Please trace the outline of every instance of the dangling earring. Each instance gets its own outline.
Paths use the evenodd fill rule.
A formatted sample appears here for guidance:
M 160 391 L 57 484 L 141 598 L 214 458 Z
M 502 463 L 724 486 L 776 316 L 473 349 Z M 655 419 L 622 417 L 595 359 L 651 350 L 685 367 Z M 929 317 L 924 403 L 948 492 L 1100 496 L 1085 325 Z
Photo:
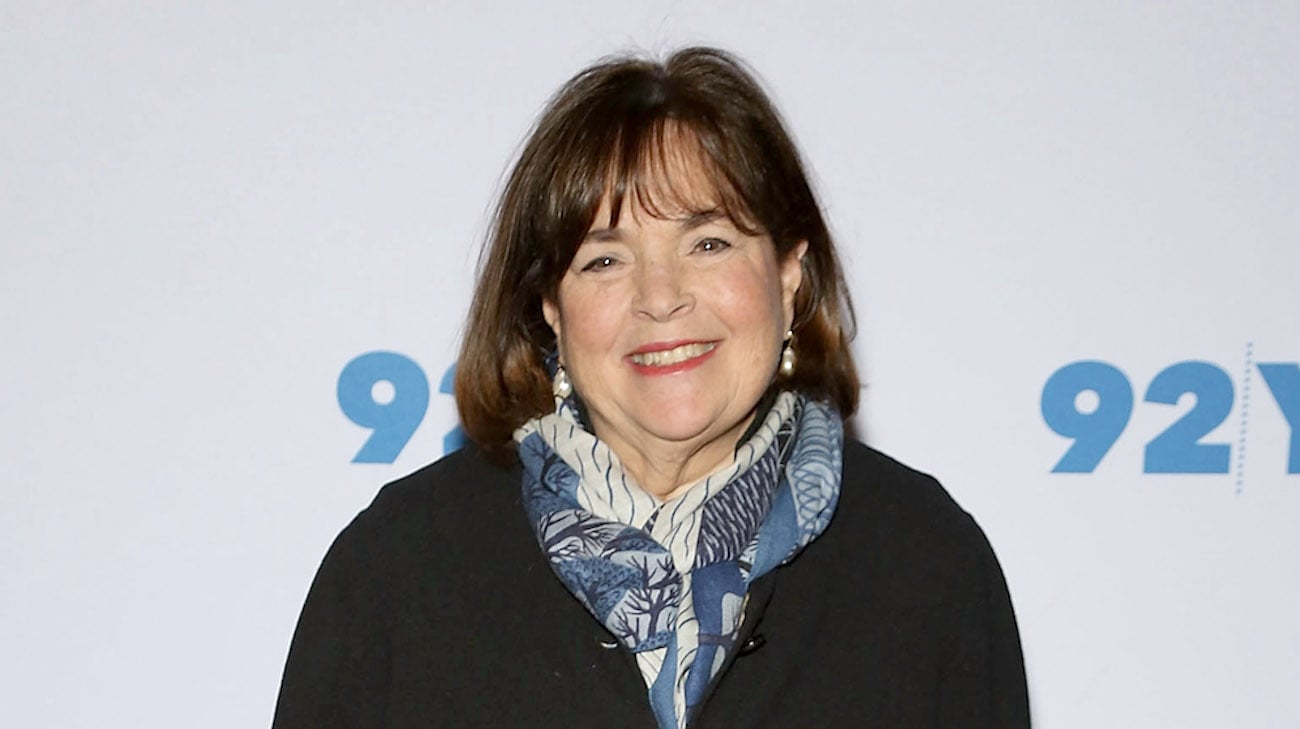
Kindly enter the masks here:
M 788 330 L 786 334 L 784 345 L 781 355 L 779 369 L 780 375 L 788 377 L 795 372 L 796 356 L 793 346 L 793 330 Z
M 553 380 L 553 395 L 558 398 L 562 399 L 566 399 L 572 394 L 573 390 L 572 385 L 568 377 L 563 364 L 557 364 L 557 368 Z

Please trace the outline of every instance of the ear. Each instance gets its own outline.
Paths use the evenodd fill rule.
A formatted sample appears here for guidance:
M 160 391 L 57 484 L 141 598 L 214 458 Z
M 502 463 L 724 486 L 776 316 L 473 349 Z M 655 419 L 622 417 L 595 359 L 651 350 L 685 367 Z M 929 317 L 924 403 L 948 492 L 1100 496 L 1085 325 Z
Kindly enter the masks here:
M 782 288 L 782 300 L 786 329 L 792 328 L 794 317 L 794 306 L 795 296 L 803 280 L 803 271 L 802 262 L 808 247 L 807 241 L 801 241 L 793 247 L 780 264 L 780 276 Z
M 543 298 L 542 303 L 542 311 L 545 320 L 552 330 L 556 337 L 557 343 L 560 338 L 560 318 L 558 305 L 553 301 L 548 298 Z

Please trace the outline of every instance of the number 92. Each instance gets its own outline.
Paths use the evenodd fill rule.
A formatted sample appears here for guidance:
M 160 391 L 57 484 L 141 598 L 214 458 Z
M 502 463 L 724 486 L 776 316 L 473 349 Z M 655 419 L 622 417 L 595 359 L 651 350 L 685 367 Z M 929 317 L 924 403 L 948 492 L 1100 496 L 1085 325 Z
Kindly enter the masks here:
M 1047 425 L 1056 433 L 1075 441 L 1051 470 L 1058 473 L 1091 473 L 1125 430 L 1132 412 L 1135 397 L 1128 377 L 1114 365 L 1100 361 L 1078 361 L 1062 367 L 1049 377 L 1041 394 L 1041 413 Z M 1144 473 L 1229 473 L 1231 445 L 1224 443 L 1204 443 L 1200 441 L 1228 417 L 1234 403 L 1234 384 L 1223 368 L 1204 361 L 1183 361 L 1163 369 L 1153 378 L 1144 395 L 1145 402 L 1173 405 L 1187 392 L 1195 396 L 1195 406 L 1145 445 Z M 1291 430 L 1287 474 L 1300 473 L 1300 366 L 1294 363 L 1260 363 L 1258 369 Z M 1095 394 L 1096 406 L 1086 411 L 1078 406 L 1078 396 L 1086 391 Z

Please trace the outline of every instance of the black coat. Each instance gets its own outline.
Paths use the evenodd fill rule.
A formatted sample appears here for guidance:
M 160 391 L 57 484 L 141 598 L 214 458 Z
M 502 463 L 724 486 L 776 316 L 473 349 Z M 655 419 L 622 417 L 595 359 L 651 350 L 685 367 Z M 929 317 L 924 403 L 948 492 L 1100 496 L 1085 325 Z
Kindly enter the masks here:
M 634 658 L 586 611 L 551 572 L 525 518 L 519 470 L 494 466 L 468 448 L 385 487 L 337 538 L 314 581 L 294 636 L 275 713 L 274 729 L 413 727 L 657 727 Z M 863 445 L 846 443 L 841 497 L 832 525 L 793 561 L 754 582 L 735 660 L 718 678 L 690 727 L 1026 727 L 1029 721 L 1021 650 L 1009 596 L 997 561 L 981 530 L 935 481 Z

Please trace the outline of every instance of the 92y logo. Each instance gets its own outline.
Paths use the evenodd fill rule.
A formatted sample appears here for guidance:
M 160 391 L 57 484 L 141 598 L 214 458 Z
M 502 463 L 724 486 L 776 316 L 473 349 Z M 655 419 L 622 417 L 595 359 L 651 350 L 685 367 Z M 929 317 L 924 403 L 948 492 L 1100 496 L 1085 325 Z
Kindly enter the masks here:
M 1220 366 L 1204 361 L 1182 361 L 1164 368 L 1149 383 L 1142 400 L 1158 405 L 1175 405 L 1185 393 L 1195 396 L 1195 405 L 1145 445 L 1143 472 L 1173 474 L 1209 474 L 1230 472 L 1233 445 L 1226 443 L 1207 443 L 1201 441 L 1227 418 L 1233 407 L 1235 397 L 1233 380 Z M 1134 393 L 1130 380 L 1119 368 L 1107 362 L 1091 360 L 1067 364 L 1049 376 L 1041 395 L 1041 414 L 1050 429 L 1074 442 L 1051 470 L 1056 473 L 1091 473 L 1124 432 L 1134 408 Z M 1252 373 L 1260 375 L 1290 430 L 1287 474 L 1300 474 L 1300 367 L 1295 363 L 1248 363 L 1244 384 L 1248 386 Z M 1079 396 L 1088 391 L 1095 396 L 1095 408 L 1079 408 Z M 1244 449 L 1246 401 L 1243 397 L 1243 436 L 1236 447 Z
M 337 401 L 344 415 L 355 424 L 372 432 L 352 459 L 354 463 L 393 463 L 421 424 L 427 412 L 430 400 L 429 380 L 420 365 L 406 355 L 389 351 L 373 351 L 358 356 L 346 364 L 339 376 L 336 388 Z M 464 446 L 468 438 L 458 425 L 443 436 L 443 454 L 450 453 Z M 453 364 L 444 371 L 437 391 L 442 394 L 452 395 L 455 369 Z

